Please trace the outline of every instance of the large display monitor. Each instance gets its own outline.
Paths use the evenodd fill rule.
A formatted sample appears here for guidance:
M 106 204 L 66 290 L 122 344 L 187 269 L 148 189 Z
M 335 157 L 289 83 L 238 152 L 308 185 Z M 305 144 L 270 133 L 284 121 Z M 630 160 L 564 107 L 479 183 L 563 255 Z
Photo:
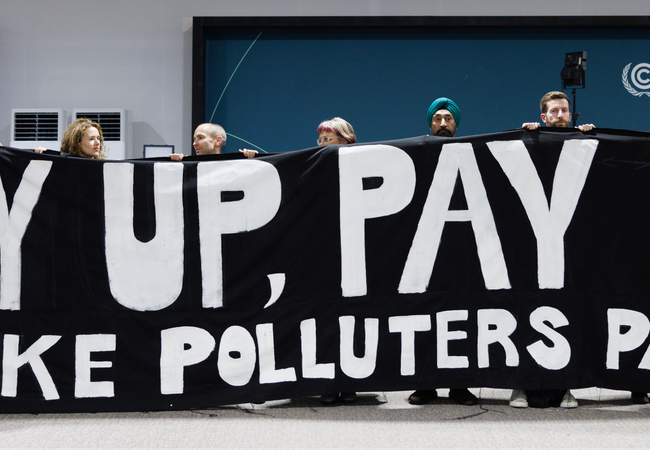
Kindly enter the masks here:
M 585 88 L 576 91 L 578 124 L 593 123 L 600 127 L 650 131 L 650 67 L 648 17 L 347 17 L 194 17 L 193 94 L 193 126 L 210 121 L 223 125 L 229 134 L 226 152 L 234 152 L 243 147 L 274 153 L 316 146 L 318 123 L 339 115 L 353 125 L 359 142 L 383 141 L 427 134 L 426 111 L 431 102 L 442 95 L 454 99 L 463 115 L 457 136 L 491 133 L 520 127 L 523 122 L 540 121 L 539 100 L 549 90 L 563 90 L 560 76 L 567 52 L 588 52 Z

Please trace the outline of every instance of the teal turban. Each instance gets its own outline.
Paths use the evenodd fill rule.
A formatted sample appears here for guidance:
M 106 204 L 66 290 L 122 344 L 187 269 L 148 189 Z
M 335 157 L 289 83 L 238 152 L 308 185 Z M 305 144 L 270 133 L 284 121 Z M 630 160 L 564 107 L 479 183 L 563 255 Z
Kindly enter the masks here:
M 459 109 L 455 102 L 450 99 L 445 97 L 442 97 L 435 100 L 430 106 L 427 113 L 427 125 L 430 129 L 433 115 L 435 114 L 435 112 L 441 109 L 446 109 L 451 113 L 455 120 L 456 126 L 460 125 L 461 118 L 461 114 Z

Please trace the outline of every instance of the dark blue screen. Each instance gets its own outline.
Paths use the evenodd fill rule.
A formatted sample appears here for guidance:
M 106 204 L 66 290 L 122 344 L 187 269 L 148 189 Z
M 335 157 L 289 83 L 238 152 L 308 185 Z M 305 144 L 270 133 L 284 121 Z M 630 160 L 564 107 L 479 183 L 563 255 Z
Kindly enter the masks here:
M 644 29 L 451 28 L 447 29 L 417 28 L 283 28 L 277 29 L 225 28 L 209 32 L 206 44 L 206 120 L 221 124 L 230 134 L 225 152 L 236 152 L 239 148 L 256 146 L 268 152 L 281 152 L 316 146 L 316 127 L 322 121 L 339 115 L 353 125 L 359 142 L 383 141 L 427 134 L 426 111 L 435 98 L 445 96 L 455 100 L 463 116 L 456 136 L 486 134 L 520 127 L 523 122 L 540 121 L 539 100 L 548 90 L 562 90 L 560 75 L 566 52 L 587 51 L 586 89 L 577 88 L 578 124 L 592 123 L 600 127 L 650 131 L 650 84 L 648 74 L 650 59 L 648 32 Z M 632 70 L 636 67 L 636 85 L 631 79 Z M 629 64 L 626 80 L 622 73 Z M 564 91 L 572 97 L 570 87 Z

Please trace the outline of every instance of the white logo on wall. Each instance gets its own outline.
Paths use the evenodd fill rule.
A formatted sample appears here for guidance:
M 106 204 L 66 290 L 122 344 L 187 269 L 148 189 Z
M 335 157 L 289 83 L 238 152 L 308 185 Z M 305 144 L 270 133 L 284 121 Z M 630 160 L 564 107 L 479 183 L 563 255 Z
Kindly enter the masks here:
M 635 89 L 628 81 L 628 73 L 632 63 L 628 63 L 623 70 L 622 77 L 622 81 L 625 88 L 632 95 L 639 97 L 643 95 L 648 95 L 650 98 L 650 64 L 644 63 L 637 64 L 632 70 L 630 77 L 631 83 L 637 88 L 646 92 L 641 92 Z

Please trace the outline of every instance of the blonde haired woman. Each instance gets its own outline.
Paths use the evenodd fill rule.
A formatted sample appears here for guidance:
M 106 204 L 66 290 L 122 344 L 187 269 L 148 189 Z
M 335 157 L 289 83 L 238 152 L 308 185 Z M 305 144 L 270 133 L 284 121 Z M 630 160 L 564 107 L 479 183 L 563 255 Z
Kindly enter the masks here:
M 68 155 L 73 156 L 92 159 L 106 159 L 104 140 L 101 126 L 97 123 L 85 118 L 81 118 L 76 120 L 69 125 L 64 134 L 61 148 L 61 152 Z M 38 153 L 43 153 L 46 149 L 43 147 L 38 147 L 34 150 Z
M 105 149 L 103 135 L 101 127 L 98 123 L 90 121 L 89 119 L 82 118 L 74 121 L 65 131 L 62 142 L 61 152 L 74 156 L 95 159 L 106 159 Z

